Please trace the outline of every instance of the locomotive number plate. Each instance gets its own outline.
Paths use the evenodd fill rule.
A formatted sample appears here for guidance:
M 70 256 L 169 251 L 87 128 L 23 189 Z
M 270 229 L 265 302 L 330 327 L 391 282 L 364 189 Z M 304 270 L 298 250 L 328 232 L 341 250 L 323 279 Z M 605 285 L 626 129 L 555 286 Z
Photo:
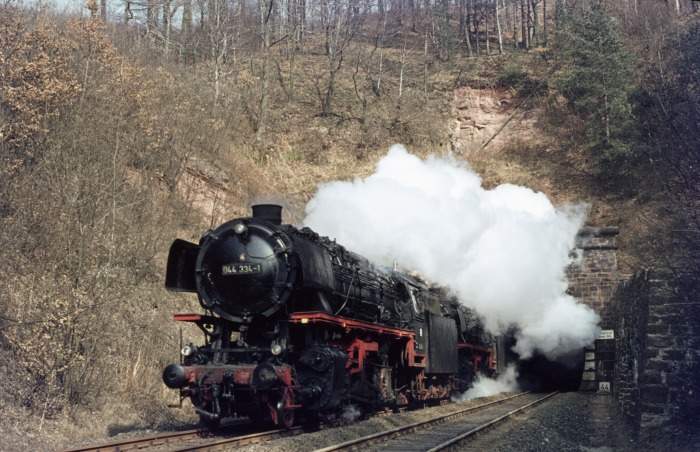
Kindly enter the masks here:
M 230 275 L 249 274 L 262 273 L 262 265 L 258 263 L 257 264 L 247 263 L 237 263 L 233 264 L 222 265 L 222 275 Z

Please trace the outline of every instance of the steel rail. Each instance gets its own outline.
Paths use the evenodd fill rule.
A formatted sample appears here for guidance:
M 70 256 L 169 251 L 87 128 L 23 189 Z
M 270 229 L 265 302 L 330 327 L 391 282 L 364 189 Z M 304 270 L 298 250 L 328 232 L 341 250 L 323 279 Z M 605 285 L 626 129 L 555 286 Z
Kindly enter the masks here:
M 491 421 L 481 425 L 475 428 L 426 451 L 427 452 L 436 452 L 441 451 L 459 443 L 470 437 L 472 437 L 485 430 L 494 427 L 510 417 L 546 400 L 558 393 L 560 391 L 555 391 L 545 396 L 526 405 L 513 410 Z
M 531 393 L 531 390 L 502 399 L 473 407 L 463 409 L 423 421 L 420 421 L 404 426 L 397 427 L 393 429 L 354 439 L 338 444 L 315 450 L 314 452 L 328 452 L 344 450 L 353 450 L 358 449 L 358 446 L 366 444 L 373 444 L 397 437 L 458 418 L 478 411 L 510 401 Z
M 165 433 L 144 437 L 121 440 L 97 445 L 85 446 L 69 449 L 62 452 L 117 452 L 162 447 L 167 447 L 168 452 L 179 452 L 201 450 L 224 450 L 270 440 L 298 435 L 311 430 L 317 430 L 331 426 L 322 423 L 298 426 L 288 429 L 278 429 L 241 435 L 226 431 L 239 427 L 250 427 L 252 424 L 244 424 L 222 427 L 215 431 L 204 428 L 179 432 Z M 220 438 L 221 433 L 233 435 L 230 437 Z
M 79 447 L 65 450 L 64 452 L 112 452 L 164 447 L 171 452 L 231 450 L 229 449 L 276 439 L 294 436 L 312 431 L 331 427 L 337 423 L 321 424 L 298 426 L 288 429 L 280 429 L 233 436 L 229 438 L 214 437 L 214 433 L 208 429 L 202 428 L 178 432 L 162 433 L 146 437 L 127 439 L 96 445 Z M 420 430 L 430 426 L 439 424 L 508 402 L 531 393 L 524 392 L 506 398 L 476 406 L 459 410 L 430 419 L 359 438 L 317 450 L 314 452 L 326 452 L 357 449 L 359 445 L 378 443 Z M 470 431 L 431 450 L 436 451 L 443 449 L 500 422 L 506 418 L 555 394 L 555 392 L 545 397 L 515 410 Z M 249 424 L 231 425 L 228 429 L 249 426 Z M 226 431 L 225 427 L 216 431 L 216 435 Z
M 280 429 L 221 439 L 216 440 L 199 444 L 194 444 L 168 450 L 171 452 L 209 451 L 221 451 L 266 441 L 294 436 L 305 433 L 308 426 L 298 426 L 290 429 Z
M 211 431 L 205 428 L 200 428 L 176 432 L 162 433 L 146 437 L 133 438 L 121 440 L 95 445 L 83 446 L 64 450 L 63 452 L 114 452 L 160 446 L 179 442 L 187 440 L 198 439 L 211 435 Z

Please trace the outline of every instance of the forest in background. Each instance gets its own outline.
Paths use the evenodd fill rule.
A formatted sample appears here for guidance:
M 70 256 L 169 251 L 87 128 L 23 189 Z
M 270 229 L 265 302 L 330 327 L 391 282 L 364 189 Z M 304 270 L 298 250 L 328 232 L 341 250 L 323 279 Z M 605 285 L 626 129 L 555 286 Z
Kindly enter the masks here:
M 174 422 L 176 414 L 166 407 L 176 397 L 160 382 L 163 366 L 177 359 L 179 337 L 171 314 L 200 309 L 196 301 L 163 290 L 165 254 L 173 237 L 196 241 L 202 231 L 233 215 L 247 215 L 251 200 L 279 196 L 299 212 L 321 182 L 367 175 L 392 143 L 401 142 L 417 155 L 450 154 L 451 95 L 458 86 L 508 90 L 530 109 L 557 144 L 540 153 L 537 142 L 514 146 L 500 155 L 461 155 L 484 175 L 507 159 L 550 169 L 569 181 L 547 194 L 555 201 L 574 198 L 605 205 L 620 216 L 589 219 L 593 226 L 622 226 L 631 272 L 645 266 L 698 267 L 699 232 L 700 66 L 700 25 L 697 1 L 454 0 L 340 0 L 214 0 L 90 1 L 80 13 L 70 15 L 22 0 L 1 0 L 0 9 L 0 366 L 7 381 L 1 398 L 3 428 L 37 436 L 50 425 L 93 419 L 93 426 L 155 426 Z M 204 180 L 228 195 L 205 213 L 197 203 L 195 180 Z M 624 213 L 643 211 L 643 220 L 625 223 Z M 490 183 L 513 182 L 500 176 Z

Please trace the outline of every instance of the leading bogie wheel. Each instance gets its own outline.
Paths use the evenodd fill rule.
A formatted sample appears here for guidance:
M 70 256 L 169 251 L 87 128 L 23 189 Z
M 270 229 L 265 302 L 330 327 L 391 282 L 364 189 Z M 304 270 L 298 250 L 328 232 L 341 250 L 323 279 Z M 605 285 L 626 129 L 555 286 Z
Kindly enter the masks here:
M 292 408 L 293 403 L 292 398 L 292 392 L 286 388 L 280 400 L 276 405 L 277 411 L 277 420 L 278 426 L 289 429 L 293 426 L 295 418 L 294 408 Z

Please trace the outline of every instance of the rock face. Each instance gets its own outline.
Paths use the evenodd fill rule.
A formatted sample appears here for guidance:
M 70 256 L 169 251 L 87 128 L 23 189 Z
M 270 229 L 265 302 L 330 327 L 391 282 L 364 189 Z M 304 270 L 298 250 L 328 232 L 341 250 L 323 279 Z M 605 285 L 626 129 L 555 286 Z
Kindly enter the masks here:
M 455 153 L 462 154 L 468 154 L 480 151 L 488 143 L 488 150 L 498 150 L 508 143 L 531 140 L 536 136 L 535 121 L 525 110 L 520 109 L 512 94 L 506 89 L 478 89 L 467 87 L 460 87 L 454 91 L 453 106 L 454 128 L 451 137 L 452 148 Z M 517 120 L 513 120 L 517 115 Z

